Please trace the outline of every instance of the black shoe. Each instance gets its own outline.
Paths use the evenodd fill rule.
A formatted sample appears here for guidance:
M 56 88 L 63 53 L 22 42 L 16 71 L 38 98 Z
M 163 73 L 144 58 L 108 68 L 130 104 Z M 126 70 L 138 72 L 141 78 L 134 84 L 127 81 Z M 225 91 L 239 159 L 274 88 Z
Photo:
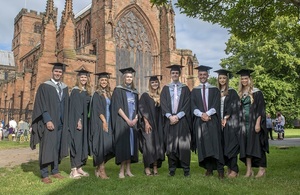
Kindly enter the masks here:
M 184 174 L 185 177 L 190 177 L 190 172 L 189 171 L 185 171 Z
M 205 176 L 212 176 L 213 174 L 213 172 L 209 170 L 207 170 L 205 174 Z
M 224 179 L 224 172 L 219 172 L 218 175 L 219 180 L 220 179 Z
M 174 171 L 170 171 L 169 174 L 170 178 L 171 177 L 175 176 L 175 172 Z

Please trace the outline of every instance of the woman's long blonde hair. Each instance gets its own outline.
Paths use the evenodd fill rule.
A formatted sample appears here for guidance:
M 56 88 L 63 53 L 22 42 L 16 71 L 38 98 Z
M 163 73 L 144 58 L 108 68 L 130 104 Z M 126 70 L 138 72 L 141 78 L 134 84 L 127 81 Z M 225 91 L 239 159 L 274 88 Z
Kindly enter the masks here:
M 160 105 L 160 96 L 161 90 L 160 85 L 160 81 L 158 80 L 159 85 L 157 89 L 153 89 L 151 85 L 151 81 L 149 79 L 148 86 L 148 93 L 150 97 L 154 100 L 155 104 L 156 105 Z
M 249 77 L 247 88 L 249 89 L 247 89 L 248 91 L 248 95 L 250 96 L 251 104 L 254 102 L 253 95 L 253 81 L 251 77 Z M 241 100 L 244 94 L 243 93 L 244 90 L 245 92 L 245 90 L 241 82 L 241 78 L 239 81 L 239 83 L 238 94 Z
M 111 90 L 109 80 L 109 78 L 107 78 L 107 86 L 104 88 L 101 86 L 100 81 L 101 78 L 103 78 L 105 77 L 102 77 L 98 78 L 96 90 L 96 92 L 100 95 L 105 96 L 102 94 L 106 93 L 107 97 L 110 98 L 111 98 Z
M 228 95 L 229 83 L 229 77 L 227 75 L 223 75 L 226 76 L 226 84 L 224 92 L 223 90 L 223 95 L 226 96 Z M 217 86 L 220 91 L 221 91 L 221 86 L 219 81 L 219 77 L 222 75 L 218 75 Z
M 88 95 L 91 95 L 92 89 L 91 85 L 90 84 L 90 78 L 91 77 L 87 76 L 87 82 L 84 87 L 83 85 L 82 85 L 80 81 L 80 76 L 77 76 L 75 86 L 78 86 L 80 91 L 80 94 L 83 90 L 84 89 L 86 90 Z

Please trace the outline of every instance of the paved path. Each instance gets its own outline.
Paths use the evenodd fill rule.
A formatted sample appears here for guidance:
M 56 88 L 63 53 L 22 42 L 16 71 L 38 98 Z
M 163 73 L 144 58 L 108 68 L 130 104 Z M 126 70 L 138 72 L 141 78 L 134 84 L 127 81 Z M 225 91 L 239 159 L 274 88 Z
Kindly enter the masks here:
M 34 150 L 30 150 L 32 149 L 28 147 L 29 148 L 24 148 L 8 149 L 4 149 L 0 150 L 0 168 L 3 167 L 11 167 L 22 164 L 22 163 L 26 163 L 32 160 L 38 160 L 38 149 Z
M 269 145 L 274 146 L 300 146 L 300 138 L 286 138 L 283 140 L 279 140 L 275 139 L 273 140 L 269 140 Z

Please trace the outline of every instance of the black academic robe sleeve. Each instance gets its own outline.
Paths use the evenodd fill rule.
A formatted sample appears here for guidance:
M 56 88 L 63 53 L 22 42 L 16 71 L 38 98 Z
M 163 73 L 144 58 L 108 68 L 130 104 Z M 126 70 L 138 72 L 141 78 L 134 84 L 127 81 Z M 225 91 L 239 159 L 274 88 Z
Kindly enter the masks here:
M 231 158 L 235 156 L 239 153 L 239 129 L 240 131 L 239 124 L 239 97 L 237 93 L 234 89 L 228 89 L 228 94 L 225 98 L 224 103 L 223 117 L 225 116 L 229 116 L 226 123 L 225 127 L 223 128 L 224 148 L 224 155 L 228 157 L 229 158 Z

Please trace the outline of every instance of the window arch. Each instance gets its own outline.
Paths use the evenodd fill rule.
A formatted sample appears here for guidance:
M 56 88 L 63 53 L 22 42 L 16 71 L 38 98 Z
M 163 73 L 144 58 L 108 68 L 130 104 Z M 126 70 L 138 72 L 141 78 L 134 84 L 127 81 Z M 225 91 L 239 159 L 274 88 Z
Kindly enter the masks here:
M 90 33 L 91 30 L 89 21 L 87 21 L 85 25 L 84 32 L 84 44 L 90 43 L 90 36 L 91 38 Z

